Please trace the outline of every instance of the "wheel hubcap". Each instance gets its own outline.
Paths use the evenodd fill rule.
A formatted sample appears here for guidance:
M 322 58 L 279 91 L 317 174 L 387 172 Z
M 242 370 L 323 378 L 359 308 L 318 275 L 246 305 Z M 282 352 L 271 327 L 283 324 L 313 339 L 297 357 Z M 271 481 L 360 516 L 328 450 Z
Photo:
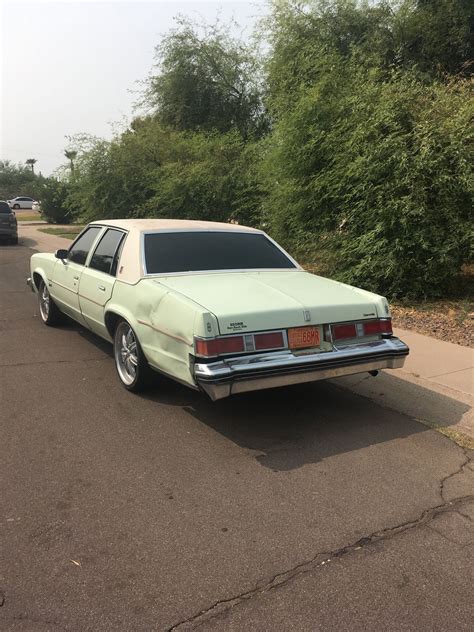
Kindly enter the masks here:
M 118 327 L 115 337 L 115 357 L 118 373 L 123 382 L 128 385 L 132 384 L 136 379 L 138 368 L 138 358 L 137 343 L 132 328 L 126 323 L 121 323 Z
M 50 298 L 49 291 L 44 283 L 40 296 L 40 312 L 43 320 L 45 321 L 48 319 L 50 308 Z

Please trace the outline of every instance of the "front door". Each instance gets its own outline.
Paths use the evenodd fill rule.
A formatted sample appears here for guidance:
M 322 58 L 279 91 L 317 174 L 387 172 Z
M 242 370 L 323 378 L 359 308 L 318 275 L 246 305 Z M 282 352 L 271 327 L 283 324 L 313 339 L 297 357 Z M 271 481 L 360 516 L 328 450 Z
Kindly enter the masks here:
M 103 227 L 94 226 L 87 229 L 78 237 L 69 250 L 68 258 L 65 260 L 58 260 L 55 264 L 51 280 L 50 294 L 58 305 L 59 309 L 82 324 L 86 324 L 82 316 L 79 303 L 79 287 L 80 281 L 88 255 Z
M 105 325 L 105 306 L 112 296 L 118 262 L 125 236 L 125 232 L 115 229 L 108 229 L 102 236 L 95 249 L 86 268 L 85 267 L 80 278 L 79 293 L 79 304 L 82 315 L 91 330 L 103 337 L 110 338 Z

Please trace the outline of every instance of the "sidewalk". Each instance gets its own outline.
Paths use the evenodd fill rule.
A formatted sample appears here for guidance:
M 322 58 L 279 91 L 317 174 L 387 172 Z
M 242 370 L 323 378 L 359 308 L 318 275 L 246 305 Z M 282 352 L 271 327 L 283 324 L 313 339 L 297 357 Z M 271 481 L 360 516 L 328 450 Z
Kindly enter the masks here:
M 437 384 L 472 397 L 474 389 L 474 349 L 442 341 L 410 331 L 401 329 L 395 329 L 394 333 L 410 347 L 411 352 L 406 361 L 403 369 L 396 372 L 403 373 L 405 379 L 410 379 L 410 376 L 429 381 L 435 391 Z
M 38 223 L 18 222 L 20 243 L 37 251 L 42 252 L 53 252 L 58 249 L 65 249 L 69 248 L 72 242 L 68 239 L 53 235 L 41 232 L 39 229 L 49 225 L 46 224 L 42 225 Z

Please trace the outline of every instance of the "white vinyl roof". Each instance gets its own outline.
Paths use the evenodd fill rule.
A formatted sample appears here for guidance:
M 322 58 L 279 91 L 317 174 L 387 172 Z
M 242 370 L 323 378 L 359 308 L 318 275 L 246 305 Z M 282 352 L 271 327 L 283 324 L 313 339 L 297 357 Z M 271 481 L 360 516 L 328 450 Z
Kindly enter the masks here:
M 121 256 L 116 278 L 127 283 L 136 284 L 144 275 L 141 249 L 142 241 L 141 237 L 143 233 L 154 232 L 194 231 L 198 232 L 205 231 L 228 231 L 262 233 L 263 231 L 236 224 L 200 221 L 165 219 L 122 219 L 110 220 L 96 220 L 88 225 L 92 226 L 97 225 L 124 230 L 128 233 Z
M 142 232 L 155 231 L 186 230 L 190 231 L 197 230 L 199 231 L 204 230 L 218 230 L 261 232 L 259 230 L 236 224 L 217 222 L 190 220 L 166 219 L 109 219 L 105 220 L 97 220 L 91 223 L 92 225 L 96 224 L 105 225 L 130 231 L 134 230 Z

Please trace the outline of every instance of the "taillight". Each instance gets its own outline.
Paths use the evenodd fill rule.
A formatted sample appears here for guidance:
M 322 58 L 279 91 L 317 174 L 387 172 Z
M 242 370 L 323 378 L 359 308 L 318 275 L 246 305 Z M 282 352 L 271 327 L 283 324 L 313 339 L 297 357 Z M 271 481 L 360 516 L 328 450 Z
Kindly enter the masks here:
M 272 332 L 268 333 L 256 334 L 255 333 L 254 338 L 255 349 L 258 350 L 282 348 L 284 345 L 283 335 L 282 332 Z
M 331 326 L 325 326 L 325 334 L 326 340 L 330 340 L 330 334 L 329 329 L 332 328 L 332 338 L 334 341 L 347 339 L 358 338 L 366 336 L 383 335 L 381 334 L 392 335 L 392 326 L 391 319 L 387 319 L 381 319 L 351 323 L 335 324 Z
M 351 338 L 355 338 L 357 335 L 356 324 L 352 323 L 347 324 L 333 325 L 332 329 L 333 339 L 338 340 Z
M 219 355 L 242 352 L 245 350 L 244 344 L 244 340 L 242 336 L 231 336 L 212 339 L 195 339 L 195 349 L 197 355 L 205 357 L 213 357 Z
M 363 323 L 364 331 L 365 336 L 373 335 L 388 334 L 392 334 L 392 326 L 391 319 L 384 319 L 382 320 L 378 320 L 368 321 Z
M 262 333 L 233 336 L 226 336 L 210 339 L 205 339 L 195 338 L 195 349 L 196 355 L 203 357 L 213 357 L 221 355 L 240 353 L 242 352 L 249 353 L 266 350 L 273 350 L 286 348 L 286 341 L 282 331 L 271 331 Z

